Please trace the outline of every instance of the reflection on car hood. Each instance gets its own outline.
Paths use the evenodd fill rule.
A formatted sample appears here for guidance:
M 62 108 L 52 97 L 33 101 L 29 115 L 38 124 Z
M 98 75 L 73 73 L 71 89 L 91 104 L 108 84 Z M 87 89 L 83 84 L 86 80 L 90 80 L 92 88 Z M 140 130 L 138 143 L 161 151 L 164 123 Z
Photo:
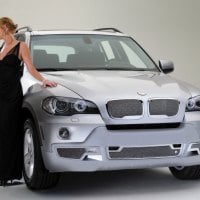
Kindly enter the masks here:
M 104 70 L 92 71 L 87 71 L 81 70 L 83 71 L 50 72 L 46 73 L 49 77 L 47 78 L 55 80 L 58 83 L 80 95 L 82 97 L 86 99 L 92 100 L 105 99 L 118 99 L 125 98 L 123 99 L 138 98 L 138 96 L 148 98 L 180 98 L 184 96 L 186 98 L 190 97 L 190 94 L 186 87 L 183 87 L 181 83 L 167 75 L 157 72 L 146 72 L 124 71 L 108 71 Z

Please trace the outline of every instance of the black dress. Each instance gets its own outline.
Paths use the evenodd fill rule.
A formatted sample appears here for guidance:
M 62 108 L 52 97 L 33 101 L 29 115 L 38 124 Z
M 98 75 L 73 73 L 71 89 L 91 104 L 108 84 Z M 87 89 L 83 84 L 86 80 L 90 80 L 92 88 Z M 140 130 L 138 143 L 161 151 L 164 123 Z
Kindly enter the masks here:
M 4 181 L 16 179 L 22 179 L 23 157 L 23 134 L 21 120 L 21 110 L 22 106 L 23 94 L 20 80 L 22 73 L 21 75 L 22 70 L 20 65 L 21 61 L 19 58 L 19 54 L 20 42 L 18 42 L 16 46 L 14 46 L 0 62 L 0 181 Z

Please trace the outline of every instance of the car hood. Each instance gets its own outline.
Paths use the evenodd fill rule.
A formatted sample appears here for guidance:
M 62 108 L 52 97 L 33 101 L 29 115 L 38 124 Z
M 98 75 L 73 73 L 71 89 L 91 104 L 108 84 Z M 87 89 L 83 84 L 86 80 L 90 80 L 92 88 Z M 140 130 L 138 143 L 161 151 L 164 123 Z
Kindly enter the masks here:
M 97 101 L 102 100 L 106 101 L 112 99 L 148 98 L 189 98 L 191 95 L 189 91 L 185 85 L 169 76 L 159 72 L 151 72 L 119 71 L 98 70 L 96 71 L 85 71 L 81 71 L 51 72 L 45 73 L 49 78 L 55 80 L 59 84 L 67 88 L 80 96 L 85 99 Z

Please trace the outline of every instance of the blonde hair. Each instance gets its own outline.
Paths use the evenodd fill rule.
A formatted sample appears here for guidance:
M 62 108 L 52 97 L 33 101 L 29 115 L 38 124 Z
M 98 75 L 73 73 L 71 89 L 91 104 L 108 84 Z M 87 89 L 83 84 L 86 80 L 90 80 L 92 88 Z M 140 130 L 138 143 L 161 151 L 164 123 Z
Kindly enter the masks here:
M 14 33 L 15 33 L 18 26 L 18 25 L 13 22 L 12 19 L 11 19 L 7 17 L 4 17 L 0 18 L 0 27 L 4 25 L 6 26 L 9 32 Z

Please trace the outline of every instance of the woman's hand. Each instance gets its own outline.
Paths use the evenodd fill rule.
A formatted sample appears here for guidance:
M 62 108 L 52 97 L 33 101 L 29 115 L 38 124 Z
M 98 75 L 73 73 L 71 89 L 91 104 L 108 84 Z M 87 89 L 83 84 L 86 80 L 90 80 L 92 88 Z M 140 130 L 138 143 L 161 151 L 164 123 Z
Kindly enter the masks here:
M 51 81 L 47 79 L 43 79 L 42 81 L 43 85 L 43 87 L 56 87 L 57 85 L 57 83 L 53 81 Z
M 33 64 L 32 61 L 29 49 L 26 43 L 25 42 L 21 42 L 20 45 L 20 55 L 22 59 L 26 65 L 27 68 L 31 75 L 35 78 L 40 81 L 42 81 L 43 85 L 43 87 L 56 87 L 57 85 L 57 83 L 44 78 L 36 69 Z

